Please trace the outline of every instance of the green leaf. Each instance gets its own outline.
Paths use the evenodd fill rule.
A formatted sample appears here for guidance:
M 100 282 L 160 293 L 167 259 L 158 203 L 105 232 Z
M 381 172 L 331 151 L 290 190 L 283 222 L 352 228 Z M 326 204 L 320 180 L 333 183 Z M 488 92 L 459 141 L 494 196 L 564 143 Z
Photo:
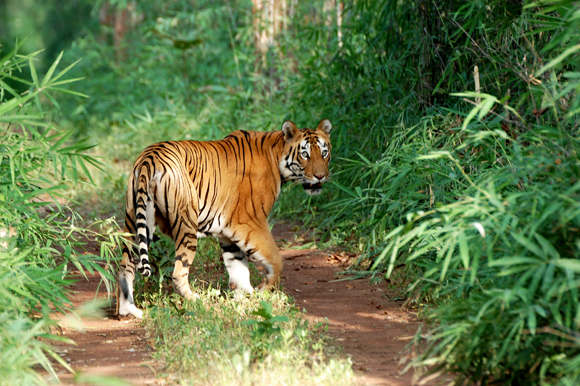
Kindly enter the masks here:
M 29 60 L 30 71 L 33 81 L 33 83 L 38 90 L 41 87 L 39 82 L 36 70 L 32 56 Z
M 83 59 L 80 59 L 76 61 L 63 70 L 53 78 L 53 83 L 51 84 L 55 85 L 54 81 L 55 82 L 64 75 L 78 63 Z M 77 78 L 75 79 L 80 79 L 78 78 Z
M 446 276 L 451 260 L 453 254 L 455 250 L 455 244 L 454 244 L 449 247 L 446 256 L 443 262 L 443 265 L 441 269 L 440 281 L 443 282 Z
M 535 335 L 536 331 L 537 325 L 536 313 L 532 307 L 531 306 L 528 312 L 527 325 L 532 335 Z
M 3 115 L 17 108 L 21 105 L 23 105 L 29 100 L 37 95 L 37 92 L 33 92 L 28 94 L 23 97 L 18 98 L 14 98 L 4 103 L 0 104 L 0 115 Z
M 61 52 L 57 58 L 53 63 L 49 69 L 42 82 L 41 87 L 45 87 L 46 85 L 50 80 L 55 70 L 63 55 L 63 54 L 62 50 Z
M 576 272 L 580 272 L 580 260 L 576 259 L 564 258 L 560 258 L 562 259 L 553 260 L 553 263 L 557 266 L 564 269 L 570 270 Z
M 469 250 L 468 245 L 467 238 L 464 232 L 460 230 L 458 237 L 459 245 L 459 249 L 462 262 L 465 268 L 465 269 L 469 269 L 470 262 L 469 255 Z
M 576 52 L 580 50 L 580 44 L 576 45 L 568 48 L 554 59 L 544 66 L 537 71 L 535 75 L 537 77 L 541 76 L 543 73 L 552 68 L 556 66 L 569 56 Z
M 60 139 L 51 146 L 50 151 L 55 151 L 59 149 L 63 144 L 67 140 L 68 140 L 73 133 L 72 131 L 68 131 L 63 134 Z
M 11 58 L 13 58 L 22 45 L 25 43 L 26 39 L 25 37 L 22 41 L 18 42 L 18 39 L 15 48 L 10 51 L 4 56 L 0 59 L 0 67 L 3 67 L 7 61 L 8 62 Z
M 511 236 L 521 245 L 537 256 L 542 258 L 546 260 L 547 256 L 543 250 L 539 247 L 532 241 L 526 238 L 520 234 L 514 232 L 510 232 Z
M 516 257 L 511 257 L 496 259 L 490 262 L 489 266 L 493 267 L 498 266 L 510 266 L 514 265 L 518 266 L 527 265 L 535 265 L 542 264 L 542 260 L 535 258 L 519 256 L 514 256 Z
M 75 91 L 67 89 L 55 87 L 53 87 L 49 85 L 48 88 L 51 90 L 73 95 L 85 98 L 89 98 L 89 96 L 85 94 Z

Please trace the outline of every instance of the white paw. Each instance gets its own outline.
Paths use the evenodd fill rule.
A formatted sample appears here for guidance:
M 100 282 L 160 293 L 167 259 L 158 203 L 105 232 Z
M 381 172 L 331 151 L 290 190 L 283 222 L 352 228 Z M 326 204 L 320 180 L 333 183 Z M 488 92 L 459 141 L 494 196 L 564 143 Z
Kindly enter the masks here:
M 134 304 L 128 304 L 123 307 L 120 307 L 119 311 L 119 315 L 122 316 L 132 315 L 136 318 L 138 319 L 142 319 L 143 315 L 143 311 L 139 310 Z
M 252 294 L 254 292 L 254 288 L 248 283 L 248 284 L 242 287 L 242 290 L 249 294 Z
M 134 306 L 134 310 L 131 313 L 134 317 L 138 319 L 142 319 L 143 315 L 143 311 L 140 310 L 135 307 Z
M 200 296 L 196 293 L 192 292 L 185 298 L 188 300 L 196 301 L 196 300 L 200 299 Z

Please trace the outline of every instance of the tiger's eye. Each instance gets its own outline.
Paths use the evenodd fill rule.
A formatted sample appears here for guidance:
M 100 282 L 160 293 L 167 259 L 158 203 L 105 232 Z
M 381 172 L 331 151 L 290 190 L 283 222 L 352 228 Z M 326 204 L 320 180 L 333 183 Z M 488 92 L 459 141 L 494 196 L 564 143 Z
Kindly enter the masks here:
M 324 150 L 322 151 L 322 155 L 325 159 L 328 154 L 328 150 Z
M 306 159 L 307 157 L 308 159 L 308 153 L 305 151 L 304 150 L 301 154 L 302 157 Z

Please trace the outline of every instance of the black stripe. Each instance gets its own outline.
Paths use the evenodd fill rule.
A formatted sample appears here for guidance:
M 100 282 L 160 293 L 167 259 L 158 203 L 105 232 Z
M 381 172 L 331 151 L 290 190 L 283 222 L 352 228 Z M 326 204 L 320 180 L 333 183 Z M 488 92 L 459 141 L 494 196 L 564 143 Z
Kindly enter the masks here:
M 229 245 L 221 245 L 222 251 L 228 253 L 232 253 L 239 252 L 240 250 L 240 249 L 237 245 L 233 244 Z

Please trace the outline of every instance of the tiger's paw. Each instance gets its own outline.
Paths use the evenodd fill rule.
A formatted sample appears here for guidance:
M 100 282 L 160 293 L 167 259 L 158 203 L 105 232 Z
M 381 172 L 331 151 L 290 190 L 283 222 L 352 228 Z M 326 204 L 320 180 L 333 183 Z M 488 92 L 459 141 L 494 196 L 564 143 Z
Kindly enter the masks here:
M 185 297 L 188 300 L 195 301 L 199 299 L 200 299 L 200 295 L 192 291 Z
M 243 293 L 252 294 L 254 291 L 254 289 L 249 282 L 249 280 L 241 280 L 237 282 L 235 281 L 230 281 L 229 286 L 231 290 L 236 292 L 237 293 Z
M 281 281 L 279 276 L 276 278 L 263 278 L 262 282 L 258 285 L 257 290 L 261 292 L 267 291 L 269 290 L 280 289 L 281 287 Z
M 275 288 L 274 286 L 269 284 L 266 282 L 262 282 L 262 283 L 258 285 L 257 289 L 259 292 L 263 292 L 274 289 Z
M 118 314 L 120 317 L 125 316 L 131 315 L 138 319 L 142 319 L 143 315 L 143 311 L 139 310 L 134 304 L 127 304 L 127 305 L 119 307 L 119 311 Z

